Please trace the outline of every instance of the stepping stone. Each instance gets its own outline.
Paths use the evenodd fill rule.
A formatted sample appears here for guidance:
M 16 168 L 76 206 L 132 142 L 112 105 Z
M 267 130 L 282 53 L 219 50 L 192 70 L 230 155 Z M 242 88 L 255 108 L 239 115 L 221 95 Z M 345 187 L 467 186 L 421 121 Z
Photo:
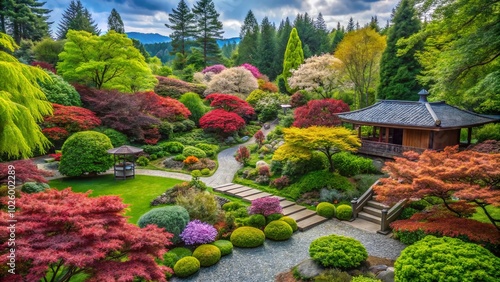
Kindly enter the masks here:
M 216 189 L 231 185 L 235 185 L 232 183 L 225 183 L 227 184 L 223 184 L 215 187 L 212 189 Z
M 214 188 L 214 190 L 221 192 L 223 192 L 237 188 L 243 187 L 242 185 L 236 184 L 231 184 L 231 185 L 219 188 Z
M 298 222 L 304 219 L 312 216 L 317 214 L 315 212 L 307 209 L 306 209 L 287 215 L 290 217 L 294 219 Z
M 300 221 L 297 221 L 298 229 L 301 231 L 305 231 L 328 220 L 327 218 L 317 215 L 313 215 L 313 216 L 306 218 Z
M 283 209 L 284 208 L 291 206 L 296 204 L 295 203 L 287 200 L 283 200 L 281 202 L 280 200 L 280 205 Z
M 232 195 L 235 195 L 242 192 L 250 190 L 254 190 L 253 189 L 249 187 L 244 186 L 242 187 L 241 187 L 225 191 L 225 193 Z
M 264 197 L 271 196 L 271 194 L 264 192 L 262 192 L 260 193 L 248 196 L 243 198 L 245 200 L 250 201 L 260 198 Z
M 255 189 L 251 189 L 243 192 L 238 193 L 236 196 L 243 198 L 249 196 L 261 193 L 263 192 Z
M 288 207 L 287 207 L 283 209 L 282 213 L 285 215 L 289 215 L 306 209 L 305 207 L 298 205 L 293 205 Z

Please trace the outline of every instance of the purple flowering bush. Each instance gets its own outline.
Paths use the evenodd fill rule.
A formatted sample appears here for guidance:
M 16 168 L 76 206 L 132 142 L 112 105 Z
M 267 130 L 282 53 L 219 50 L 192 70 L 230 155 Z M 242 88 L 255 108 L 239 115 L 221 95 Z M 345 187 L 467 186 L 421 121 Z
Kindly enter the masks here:
M 180 235 L 181 239 L 186 243 L 184 244 L 189 245 L 206 244 L 209 243 L 214 242 L 218 233 L 216 229 L 211 225 L 207 223 L 202 222 L 199 220 L 193 220 L 188 223 L 184 230 Z
M 245 63 L 240 66 L 243 67 L 251 72 L 254 77 L 258 79 L 259 78 L 262 76 L 258 68 L 250 64 L 246 63 Z
M 261 214 L 265 216 L 269 216 L 269 215 L 278 213 L 282 213 L 282 208 L 280 204 L 279 198 L 275 197 L 263 197 L 252 201 L 251 206 L 249 212 L 249 214 Z
M 217 64 L 215 65 L 209 66 L 202 70 L 203 75 L 204 74 L 210 72 L 217 74 L 218 74 L 227 68 L 223 65 L 221 64 Z

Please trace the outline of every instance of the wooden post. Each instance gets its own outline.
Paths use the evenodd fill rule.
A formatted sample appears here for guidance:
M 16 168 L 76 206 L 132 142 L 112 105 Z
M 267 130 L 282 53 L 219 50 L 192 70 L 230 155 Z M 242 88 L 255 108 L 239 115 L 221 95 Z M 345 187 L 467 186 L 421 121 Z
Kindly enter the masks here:
M 384 128 L 380 127 L 379 131 L 379 135 L 378 142 L 382 142 L 382 131 L 383 133 L 382 129 Z
M 353 213 L 352 214 L 352 219 L 351 217 L 350 221 L 354 221 L 357 217 L 358 198 L 353 198 L 355 199 L 351 200 L 351 205 Z
M 389 143 L 389 128 L 386 127 L 385 130 L 385 143 Z
M 471 143 L 472 129 L 470 126 L 468 129 L 467 142 L 468 145 L 472 144 Z
M 358 137 L 361 138 L 361 125 L 359 125 L 358 128 Z

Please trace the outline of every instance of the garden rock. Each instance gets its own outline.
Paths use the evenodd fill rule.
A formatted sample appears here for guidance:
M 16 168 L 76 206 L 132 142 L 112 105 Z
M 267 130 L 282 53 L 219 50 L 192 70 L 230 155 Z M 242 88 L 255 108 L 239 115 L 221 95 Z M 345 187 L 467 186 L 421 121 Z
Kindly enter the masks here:
M 257 161 L 256 164 L 256 168 L 258 168 L 262 166 L 269 166 L 269 164 L 264 161 L 260 160 L 262 161 Z
M 234 137 L 230 136 L 225 139 L 225 143 L 232 144 L 230 143 L 235 143 L 235 141 Z
M 241 139 L 242 142 L 245 142 L 249 140 L 251 138 L 248 136 L 243 136 Z
M 393 267 L 388 267 L 387 270 L 379 272 L 376 278 L 379 279 L 384 282 L 394 282 L 394 276 L 395 278 L 394 269 Z
M 299 263 L 296 268 L 297 271 L 301 278 L 310 279 L 321 274 L 324 270 L 324 268 L 319 264 L 309 258 Z
M 383 271 L 386 271 L 388 267 L 387 265 L 374 265 L 369 268 L 369 271 L 375 274 L 376 275 Z
M 181 161 L 176 161 L 172 158 L 174 157 L 169 157 L 171 158 L 167 158 L 163 163 L 166 168 L 177 169 L 182 169 L 184 165 L 185 164 Z

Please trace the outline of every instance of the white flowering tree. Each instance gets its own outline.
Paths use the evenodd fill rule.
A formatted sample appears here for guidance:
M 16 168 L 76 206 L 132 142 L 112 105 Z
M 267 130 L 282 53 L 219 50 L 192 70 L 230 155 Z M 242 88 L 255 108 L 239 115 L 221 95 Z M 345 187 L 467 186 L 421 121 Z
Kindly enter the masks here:
M 244 97 L 248 96 L 253 90 L 258 89 L 258 84 L 257 80 L 250 71 L 243 67 L 233 67 L 228 69 L 224 70 L 220 73 L 212 77 L 204 94 L 207 95 L 214 93 L 229 94 L 239 94 Z
M 332 91 L 340 87 L 342 83 L 341 74 L 342 62 L 330 54 L 326 54 L 319 56 L 314 56 L 309 58 L 295 70 L 291 70 L 292 76 L 287 80 L 291 88 L 309 91 L 317 93 L 323 98 L 331 97 Z

